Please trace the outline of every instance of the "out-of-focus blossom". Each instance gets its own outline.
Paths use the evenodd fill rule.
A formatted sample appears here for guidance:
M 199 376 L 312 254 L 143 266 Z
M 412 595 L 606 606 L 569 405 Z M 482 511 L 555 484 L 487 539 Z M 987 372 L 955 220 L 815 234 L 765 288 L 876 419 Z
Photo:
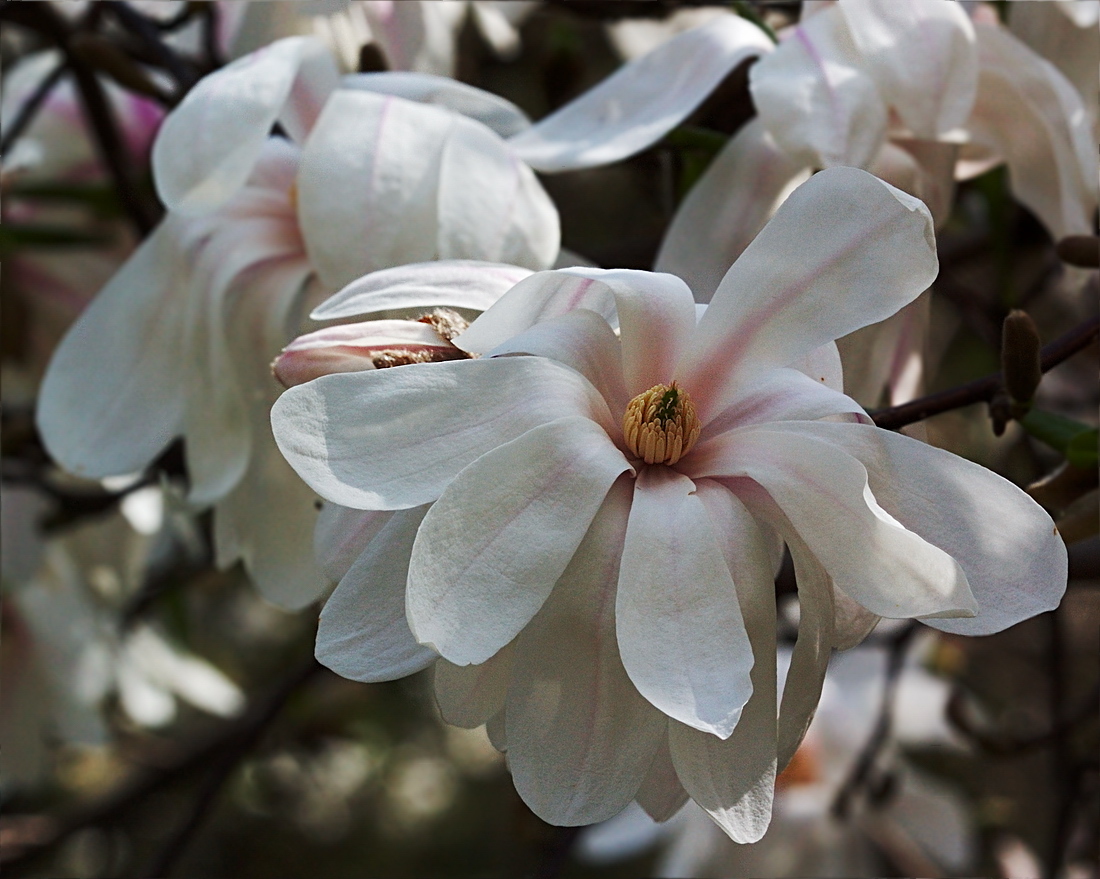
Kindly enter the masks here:
M 888 316 L 920 294 L 937 271 L 931 216 L 921 202 L 854 168 L 834 168 L 817 175 L 792 196 L 726 275 L 700 320 L 687 284 L 673 276 L 623 270 L 574 269 L 536 274 L 519 283 L 453 341 L 482 358 L 324 376 L 286 391 L 271 413 L 276 439 L 290 463 L 323 497 L 353 509 L 391 511 L 386 555 L 344 576 L 350 610 L 379 624 L 410 627 L 414 639 L 442 654 L 435 682 L 444 717 L 463 726 L 490 722 L 490 736 L 504 749 L 519 793 L 537 814 L 555 824 L 584 824 L 612 816 L 637 797 L 660 815 L 686 791 L 736 841 L 758 840 L 769 823 L 775 773 L 794 753 L 816 706 L 830 650 L 858 643 L 879 617 L 916 617 L 946 631 L 975 634 L 995 632 L 1057 604 L 1065 587 L 1066 551 L 1048 516 L 1014 484 L 948 453 L 872 426 L 860 406 L 840 392 L 836 337 Z M 790 547 L 800 585 L 799 635 L 777 720 L 773 576 L 781 539 Z
M 469 14 L 486 42 L 503 58 L 512 57 L 519 49 L 518 27 L 538 4 L 534 2 L 490 2 L 483 0 L 405 0 L 331 0 L 327 2 L 219 3 L 219 34 L 223 49 L 233 56 L 248 53 L 281 37 L 313 33 L 333 49 L 345 71 L 358 69 L 361 47 L 372 42 L 378 46 L 390 69 L 453 76 L 457 36 Z
M 89 134 L 74 84 L 64 77 L 50 91 L 10 153 L 3 157 L 3 221 L 17 232 L 20 227 L 65 230 L 78 242 L 82 235 L 93 243 L 41 247 L 22 245 L 5 259 L 6 284 L 21 297 L 27 308 L 27 334 L 21 354 L 26 364 L 40 374 L 63 332 L 137 245 L 131 232 L 123 222 L 105 219 L 79 203 L 21 197 L 16 185 L 85 186 L 106 185 L 106 175 Z M 132 160 L 142 164 L 147 162 L 152 141 L 165 112 L 155 103 L 104 80 L 103 87 Z M 46 51 L 27 56 L 5 71 L 0 109 L 0 127 L 6 132 L 30 97 L 62 61 L 58 52 Z
M 720 833 L 705 813 L 691 802 L 664 825 L 656 823 L 636 805 L 585 835 L 580 850 L 582 859 L 602 863 L 624 859 L 659 842 L 663 845 L 653 875 L 672 877 L 797 876 L 839 876 L 876 875 L 873 838 L 907 854 L 913 846 L 938 875 L 963 872 L 972 865 L 977 837 L 965 802 L 951 789 L 908 764 L 897 752 L 899 747 L 952 748 L 957 744 L 944 718 L 950 688 L 946 682 L 925 672 L 916 658 L 928 648 L 927 642 L 920 651 L 910 652 L 897 681 L 891 720 L 892 737 L 875 764 L 893 778 L 891 791 L 883 803 L 854 802 L 843 817 L 832 812 L 836 799 L 872 736 L 884 696 L 887 650 L 868 644 L 832 657 L 817 712 L 793 761 L 777 780 L 773 821 L 764 837 L 754 846 L 739 847 Z M 790 652 L 779 652 L 780 672 L 790 661 Z

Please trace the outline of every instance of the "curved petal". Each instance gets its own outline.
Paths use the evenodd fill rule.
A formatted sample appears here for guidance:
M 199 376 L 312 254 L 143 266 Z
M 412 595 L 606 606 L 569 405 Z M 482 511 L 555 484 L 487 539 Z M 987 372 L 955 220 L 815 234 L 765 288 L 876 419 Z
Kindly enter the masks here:
M 680 782 L 672 761 L 667 732 L 661 738 L 661 742 L 650 766 L 649 770 L 636 795 L 636 801 L 653 821 L 662 822 L 669 820 L 684 806 L 688 799 L 688 794 Z M 666 725 L 673 723 L 669 720 Z
M 572 558 L 613 483 L 630 465 L 599 426 L 585 418 L 567 417 L 539 426 L 485 454 L 455 477 L 428 514 L 413 549 L 408 584 L 408 619 L 416 637 L 455 664 L 483 663 L 519 633 L 539 609 Z
M 830 342 L 817 348 L 792 362 L 790 366 L 835 391 L 844 392 L 845 388 L 841 358 L 838 346 L 835 342 Z
M 186 394 L 183 345 L 183 303 L 178 279 L 187 277 L 186 257 L 179 244 L 184 221 L 170 217 L 154 231 L 90 304 L 63 339 L 49 364 L 39 397 L 36 416 L 39 431 L 51 456 L 70 472 L 92 478 L 136 472 L 147 466 L 182 429 Z
M 343 88 L 364 90 L 391 95 L 412 101 L 440 106 L 482 123 L 501 137 L 508 138 L 529 128 L 531 124 L 525 113 L 513 103 L 493 93 L 471 86 L 449 77 L 417 72 L 393 71 L 378 73 L 354 74 L 344 77 L 342 84 Z
M 544 358 L 524 357 L 410 365 L 389 369 L 328 375 L 286 391 L 271 409 L 272 428 L 282 453 L 303 479 L 329 501 L 360 509 L 399 509 L 436 500 L 450 481 L 473 460 L 535 427 L 568 415 L 585 415 L 612 427 L 606 404 L 591 385 L 573 370 Z
M 754 119 L 741 128 L 721 150 L 679 206 L 662 241 L 654 269 L 679 276 L 689 284 L 697 302 L 709 302 L 723 276 L 794 188 L 809 177 L 809 169 L 790 158 L 776 146 L 760 119 Z
M 765 489 L 837 585 L 866 609 L 884 617 L 973 616 L 978 608 L 964 572 L 955 559 L 905 527 L 881 507 L 868 484 L 868 473 L 861 463 L 839 447 L 816 437 L 816 422 L 792 422 L 749 428 L 731 434 L 724 475 L 750 477 Z M 844 426 L 859 430 L 859 425 Z
M 977 88 L 978 64 L 974 30 L 966 11 L 956 3 L 945 0 L 910 0 L 900 3 L 889 0 L 840 0 L 839 7 L 844 14 L 853 40 L 863 57 L 863 62 L 885 99 L 895 110 L 912 133 L 919 138 L 936 139 L 962 127 L 970 114 Z
M 502 715 L 510 679 L 513 659 L 513 647 L 510 643 L 483 663 L 476 665 L 456 665 L 440 658 L 434 666 L 433 684 L 437 703 L 443 718 L 446 722 L 459 727 L 472 729 L 487 723 L 496 715 Z
M 486 354 L 491 357 L 513 354 L 527 354 L 551 358 L 568 366 L 583 376 L 600 392 L 612 413 L 625 412 L 630 399 L 624 382 L 619 339 L 605 320 L 596 313 L 583 308 L 537 323 Z
M 343 677 L 363 682 L 395 680 L 421 670 L 436 660 L 437 653 L 417 643 L 406 622 L 405 595 L 410 555 L 417 531 L 427 511 L 426 505 L 393 513 L 386 524 L 353 564 L 324 605 L 319 618 L 315 652 L 317 660 Z
M 906 527 L 953 556 L 966 574 L 979 608 L 974 618 L 923 620 L 929 625 L 947 632 L 970 635 L 990 634 L 1058 606 L 1066 586 L 1067 558 L 1065 546 L 1046 512 L 1016 486 L 991 471 L 959 457 L 900 434 L 858 425 L 798 425 L 799 432 L 829 442 L 858 459 L 867 469 L 870 486 L 881 504 Z
M 634 798 L 665 735 L 667 719 L 638 693 L 622 666 L 615 634 L 615 593 L 633 486 L 627 477 L 614 485 L 549 598 L 517 639 L 505 718 L 510 770 L 518 793 L 540 818 L 555 825 L 573 826 L 605 820 L 618 813 Z
M 866 167 L 883 142 L 887 126 L 887 108 L 854 43 L 840 8 L 832 7 L 810 17 L 795 27 L 774 52 L 760 60 L 749 72 L 750 90 L 760 119 L 781 151 L 804 167 L 830 167 L 840 165 Z
M 288 37 L 234 62 L 200 81 L 164 120 L 153 147 L 152 162 L 159 197 L 170 210 L 191 214 L 210 212 L 226 202 L 245 183 L 275 122 L 279 118 L 305 65 L 311 70 L 311 82 L 300 87 L 319 96 L 326 93 L 322 81 L 329 80 L 329 89 L 336 87 L 337 71 L 323 44 L 310 37 Z M 304 92 L 301 110 L 293 115 L 298 127 L 306 126 L 310 113 Z
M 326 502 L 319 512 L 314 533 L 314 554 L 325 576 L 334 583 L 341 581 L 355 561 L 386 525 L 394 514 L 389 511 L 361 511 Z
M 726 15 L 671 39 L 643 57 L 628 64 L 601 83 L 508 142 L 522 159 L 539 171 L 554 172 L 587 168 L 616 162 L 649 147 L 686 118 L 730 72 L 747 59 L 769 52 L 773 44 L 763 31 L 742 18 Z
M 756 380 L 725 409 L 704 426 L 700 444 L 685 457 L 681 471 L 690 476 L 707 474 L 715 464 L 715 458 L 732 438 L 723 439 L 722 434 L 734 428 L 780 421 L 799 421 L 835 417 L 871 423 L 869 415 L 854 400 L 828 387 L 820 377 L 815 379 L 796 369 L 782 368 L 765 373 Z
M 820 172 L 793 192 L 725 276 L 701 321 L 690 349 L 677 369 L 677 377 L 692 391 L 703 422 L 726 405 L 753 374 L 774 367 L 787 366 L 814 349 L 860 327 L 889 317 L 930 285 L 938 269 L 932 219 L 926 207 L 916 199 L 855 168 L 833 168 Z M 732 368 L 714 369 L 714 363 L 730 364 Z M 795 248 L 799 259 L 789 258 Z
M 1097 156 L 1090 121 L 1081 100 L 1068 80 L 1053 66 L 996 25 L 976 27 L 981 65 L 977 100 L 969 124 L 970 136 L 979 144 L 993 149 L 1006 158 L 1013 195 L 1040 218 L 1055 239 L 1072 234 L 1090 234 L 1097 201 Z
M 757 659 L 751 672 L 752 694 L 732 735 L 725 742 L 673 721 L 669 735 L 672 757 L 679 778 L 691 796 L 736 843 L 754 842 L 762 837 L 770 822 L 776 772 L 777 723 L 776 609 L 768 539 L 748 510 L 727 488 L 707 479 L 697 483 L 699 497 L 717 534 L 721 534 L 726 563 L 737 585 L 737 593 L 753 654 Z
M 626 535 L 616 605 L 619 647 L 627 673 L 644 697 L 670 717 L 720 739 L 729 738 L 752 691 L 749 672 L 754 662 L 734 584 L 706 510 L 689 479 L 671 469 L 659 465 L 644 468 L 638 477 Z
M 957 144 L 931 141 L 895 138 L 885 144 L 867 170 L 884 181 L 924 201 L 933 217 L 937 230 L 949 219 L 954 200 L 955 169 L 960 148 Z
M 346 318 L 386 311 L 399 311 L 437 307 L 465 308 L 484 312 L 513 286 L 532 274 L 531 270 L 512 265 L 472 260 L 436 260 L 430 262 L 402 265 L 370 273 L 352 282 L 314 309 L 310 316 L 315 320 Z
M 391 68 L 402 70 L 423 70 L 445 75 L 453 74 L 455 60 L 456 26 L 462 19 L 455 20 L 455 6 L 422 0 L 407 2 L 395 2 L 383 0 L 380 2 L 364 2 L 359 7 L 369 25 L 370 31 L 382 50 Z M 457 13 L 464 11 L 458 6 Z

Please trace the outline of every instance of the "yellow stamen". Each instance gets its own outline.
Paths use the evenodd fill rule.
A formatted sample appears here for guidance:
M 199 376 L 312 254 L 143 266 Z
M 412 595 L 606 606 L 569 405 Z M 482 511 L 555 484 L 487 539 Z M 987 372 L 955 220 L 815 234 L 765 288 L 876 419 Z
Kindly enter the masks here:
M 623 417 L 623 434 L 628 449 L 649 464 L 659 463 L 674 464 L 693 447 L 698 438 L 701 427 L 693 402 L 688 395 L 673 382 L 669 385 L 658 384 L 631 400 Z

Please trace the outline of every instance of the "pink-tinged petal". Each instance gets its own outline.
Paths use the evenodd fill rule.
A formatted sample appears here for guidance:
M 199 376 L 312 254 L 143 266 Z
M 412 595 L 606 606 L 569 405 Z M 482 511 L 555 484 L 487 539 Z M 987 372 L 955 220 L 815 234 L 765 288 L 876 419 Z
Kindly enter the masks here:
M 924 386 L 931 297 L 926 293 L 886 320 L 862 329 L 839 341 L 843 351 L 845 386 L 850 396 L 869 407 L 878 406 L 886 389 L 891 406 L 907 402 L 920 395 Z
M 179 281 L 187 272 L 185 256 L 179 245 L 182 221 L 169 218 L 144 242 L 82 314 L 60 344 L 45 375 L 37 406 L 38 427 L 48 451 L 68 471 L 91 478 L 135 472 L 147 466 L 182 429 L 185 400 L 185 356 L 182 347 L 182 303 Z
M 476 353 L 483 353 L 493 349 L 541 321 L 558 317 L 572 310 L 583 308 L 598 313 L 614 327 L 618 327 L 614 296 L 610 288 L 592 277 L 589 268 L 576 267 L 537 273 L 517 284 L 487 311 L 476 319 L 456 342 L 465 350 Z
M 732 447 L 737 440 L 722 435 L 735 428 L 778 421 L 800 421 L 834 417 L 870 423 L 870 417 L 854 400 L 830 388 L 822 381 L 790 368 L 771 370 L 759 377 L 723 411 L 706 424 L 699 444 L 685 458 L 679 470 L 692 477 L 720 473 L 725 450 Z
M 643 57 L 627 65 L 589 91 L 509 141 L 523 160 L 539 171 L 550 172 L 581 169 L 616 162 L 649 147 L 686 118 L 730 72 L 746 60 L 771 51 L 771 40 L 758 27 L 739 17 L 724 16 L 671 39 Z
M 978 66 L 974 29 L 965 10 L 950 0 L 908 0 L 900 3 L 889 0 L 841 0 L 839 7 L 844 14 L 854 43 L 863 56 L 863 63 L 884 97 L 916 137 L 930 139 L 942 137 L 964 125 L 972 108 L 977 88 Z
M 482 123 L 501 137 L 511 137 L 530 127 L 530 121 L 521 109 L 511 102 L 499 96 L 448 77 L 418 72 L 394 71 L 381 73 L 354 74 L 343 78 L 343 88 L 364 90 L 399 97 L 407 100 L 440 106 Z
M 416 70 L 447 76 L 454 74 L 456 31 L 461 19 L 454 16 L 455 7 L 426 0 L 367 0 L 358 6 L 369 24 L 371 35 L 379 45 L 391 68 L 397 70 Z
M 526 354 L 551 358 L 568 366 L 582 375 L 600 392 L 612 413 L 625 412 L 630 399 L 624 382 L 619 340 L 605 319 L 592 311 L 580 308 L 555 318 L 539 322 L 488 352 L 486 356 L 500 356 L 508 354 Z
M 314 554 L 325 576 L 334 583 L 339 583 L 351 566 L 392 517 L 392 513 L 388 511 L 361 511 L 326 502 L 318 514 L 314 535 Z
M 662 822 L 669 820 L 682 808 L 689 798 L 677 775 L 672 760 L 667 731 L 666 731 L 650 766 L 649 770 L 636 795 L 636 801 L 653 821 Z M 666 725 L 676 722 L 668 720 Z
M 707 479 L 697 483 L 699 497 L 716 532 L 720 535 L 726 563 L 737 585 L 737 594 L 753 654 L 757 659 L 751 672 L 752 694 L 732 735 L 724 741 L 673 721 L 668 732 L 672 757 L 679 778 L 690 795 L 735 842 L 754 842 L 762 837 L 770 822 L 776 772 L 777 723 L 776 636 L 776 609 L 768 537 L 742 503 L 725 487 Z
M 860 425 L 800 424 L 799 431 L 830 443 L 856 457 L 867 469 L 871 489 L 881 504 L 906 527 L 953 556 L 965 572 L 978 604 L 978 615 L 970 619 L 923 620 L 935 628 L 958 634 L 982 635 L 1000 631 L 1020 621 L 1057 607 L 1066 588 L 1067 552 L 1049 516 L 1018 487 L 989 470 L 947 452 L 902 435 Z
M 696 495 L 693 482 L 670 468 L 658 465 L 644 468 L 638 476 L 625 542 L 616 607 L 619 646 L 624 666 L 640 693 L 668 716 L 714 737 L 729 738 L 752 691 L 749 672 L 753 665 L 753 656 L 733 581 L 705 506 Z
M 615 591 L 633 487 L 631 478 L 623 478 L 611 490 L 546 603 L 517 638 L 506 712 L 506 733 L 509 744 L 509 768 L 519 794 L 540 818 L 555 825 L 573 826 L 605 820 L 620 812 L 635 796 L 666 733 L 667 720 L 636 691 L 620 661 L 615 629 Z
M 456 476 L 426 516 L 413 549 L 408 585 L 408 618 L 415 636 L 455 664 L 481 663 L 513 639 L 538 611 L 571 560 L 616 478 L 631 467 L 600 426 L 585 418 L 573 416 L 543 424 L 488 452 Z
M 472 729 L 489 722 L 499 714 L 502 727 L 504 722 L 504 706 L 510 680 L 513 657 L 513 645 L 508 644 L 483 663 L 476 665 L 456 665 L 440 658 L 434 666 L 433 684 L 436 700 L 442 716 L 446 722 L 459 727 Z
M 887 108 L 855 45 L 839 7 L 818 13 L 791 29 L 776 51 L 760 60 L 750 71 L 750 88 L 759 117 L 779 148 L 793 161 L 808 167 L 830 167 L 836 165 L 866 166 L 881 147 L 887 128 Z
M 330 66 L 332 88 L 336 83 L 336 68 L 323 45 L 313 38 L 293 37 L 278 41 L 202 79 L 164 121 L 154 144 L 152 162 L 159 196 L 170 210 L 193 214 L 209 212 L 224 204 L 246 182 L 273 127 L 291 96 L 295 82 L 304 64 L 311 70 L 310 83 L 318 82 L 325 62 Z M 308 114 L 302 113 L 297 115 L 304 124 Z
M 281 451 L 302 478 L 327 500 L 359 509 L 396 509 L 414 506 L 437 499 L 451 480 L 476 458 L 538 426 L 566 416 L 581 415 L 611 426 L 612 419 L 601 396 L 585 379 L 569 368 L 542 358 L 526 357 L 410 365 L 387 369 L 325 376 L 286 391 L 272 408 L 272 427 Z
M 1039 217 L 1055 239 L 1072 234 L 1090 234 L 1097 201 L 1097 154 L 1090 119 L 1076 90 L 1056 68 L 998 26 L 976 27 L 981 62 L 978 94 L 968 128 L 972 139 L 1005 157 L 1014 196 Z
M 560 249 L 560 224 L 556 208 L 532 170 L 517 157 L 499 136 L 477 121 L 456 115 L 454 126 L 443 148 L 439 172 L 437 252 L 440 259 L 476 258 L 515 264 L 538 270 L 550 268 Z
M 316 659 L 343 677 L 364 682 L 395 680 L 421 670 L 436 660 L 438 654 L 414 640 L 406 620 L 405 590 L 412 544 L 427 508 L 419 507 L 393 513 L 386 524 L 354 563 L 325 604 L 320 614 L 316 644 Z
M 399 266 L 370 273 L 354 281 L 313 310 L 311 317 L 316 320 L 340 319 L 386 311 L 399 312 L 444 307 L 485 311 L 512 287 L 532 274 L 531 270 L 507 264 L 468 260 L 436 260 L 430 262 Z
M 726 272 L 794 188 L 809 177 L 809 170 L 779 150 L 759 119 L 754 119 L 740 129 L 718 154 L 678 208 L 661 244 L 655 263 L 655 270 L 669 272 L 682 278 L 689 284 L 698 302 L 708 302 Z
M 330 51 L 308 47 L 302 51 L 297 75 L 292 84 L 287 100 L 278 116 L 278 123 L 294 143 L 302 146 L 315 125 L 326 102 L 340 85 L 340 75 Z
M 868 484 L 868 472 L 858 460 L 834 444 L 817 438 L 815 422 L 788 422 L 732 432 L 726 455 L 726 476 L 747 476 L 764 488 L 840 589 L 871 612 L 890 618 L 945 616 L 973 616 L 978 606 L 958 561 L 907 528 L 881 507 Z M 847 429 L 877 431 L 871 426 L 844 425 Z
M 793 193 L 723 278 L 675 375 L 692 394 L 703 423 L 728 404 L 754 373 L 791 364 L 807 353 L 854 330 L 892 315 L 930 285 L 938 269 L 931 215 L 923 203 L 856 168 L 830 168 L 817 174 Z M 730 366 L 715 370 L 716 362 Z
M 430 324 L 411 320 L 379 320 L 331 326 L 299 337 L 284 349 L 271 366 L 275 376 L 287 388 L 321 376 L 338 372 L 351 372 L 376 368 L 380 357 L 385 365 L 400 365 L 416 362 L 439 362 L 449 360 L 466 359 L 466 354 L 443 339 Z

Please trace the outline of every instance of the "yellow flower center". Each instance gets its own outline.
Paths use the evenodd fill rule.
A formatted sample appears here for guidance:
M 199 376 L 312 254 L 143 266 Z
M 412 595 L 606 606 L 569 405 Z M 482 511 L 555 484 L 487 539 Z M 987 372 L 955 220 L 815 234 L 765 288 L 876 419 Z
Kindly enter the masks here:
M 669 385 L 658 384 L 631 400 L 623 417 L 624 438 L 629 450 L 649 464 L 659 463 L 674 464 L 693 447 L 698 438 L 701 427 L 694 405 L 689 396 L 673 382 Z

